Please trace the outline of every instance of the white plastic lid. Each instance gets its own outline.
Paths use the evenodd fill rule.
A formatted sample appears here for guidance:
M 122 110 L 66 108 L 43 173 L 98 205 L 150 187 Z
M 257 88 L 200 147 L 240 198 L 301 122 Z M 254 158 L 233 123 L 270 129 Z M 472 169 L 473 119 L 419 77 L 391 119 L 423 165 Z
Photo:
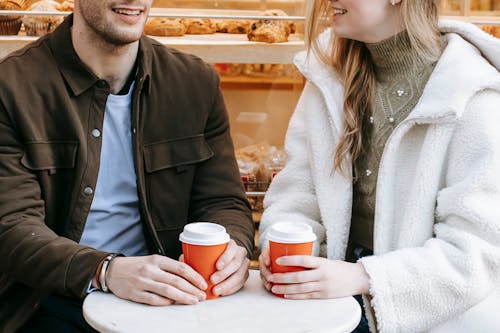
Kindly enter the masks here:
M 275 242 L 284 243 L 304 243 L 314 241 L 316 240 L 316 236 L 311 226 L 305 223 L 295 222 L 279 222 L 271 225 L 267 235 L 268 240 Z
M 179 240 L 184 243 L 196 245 L 211 245 L 224 244 L 229 242 L 230 238 L 226 231 L 225 227 L 221 225 L 213 223 L 207 222 L 196 222 L 185 225 L 183 231 L 179 236 Z

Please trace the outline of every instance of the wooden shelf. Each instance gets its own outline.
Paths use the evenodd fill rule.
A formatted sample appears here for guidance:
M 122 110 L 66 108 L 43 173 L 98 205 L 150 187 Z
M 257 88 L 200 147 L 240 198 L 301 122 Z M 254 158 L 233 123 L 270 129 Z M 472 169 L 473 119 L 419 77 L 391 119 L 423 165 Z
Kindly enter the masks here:
M 182 51 L 194 54 L 211 63 L 229 62 L 236 63 L 256 63 L 256 60 L 261 59 L 265 60 L 265 63 L 285 64 L 292 63 L 293 57 L 296 53 L 304 49 L 304 45 L 303 38 L 297 35 L 290 35 L 289 42 L 281 43 L 272 43 L 274 44 L 248 41 L 246 34 L 232 34 L 216 33 L 211 35 L 187 35 L 180 37 L 153 37 L 165 45 L 170 46 Z
M 250 42 L 245 34 L 235 34 L 221 33 L 197 35 L 188 34 L 180 37 L 170 37 L 150 36 L 163 44 L 177 49 L 184 52 L 196 55 L 210 63 L 255 63 L 261 61 L 271 64 L 291 64 L 295 54 L 305 48 L 303 30 L 298 30 L 298 33 L 290 35 L 288 42 L 278 43 Z M 262 17 L 258 10 L 238 10 L 182 8 L 151 8 L 150 16 L 177 17 L 193 16 L 219 17 Z M 16 36 L 0 36 L 0 59 L 9 53 L 39 38 L 19 35 Z M 301 16 L 288 16 L 287 20 L 297 21 L 298 26 L 302 24 L 305 18 Z M 36 15 L 42 14 L 38 12 L 9 11 L 13 13 Z M 63 15 L 69 14 L 66 12 L 50 12 L 50 14 Z M 284 19 L 284 17 L 271 16 L 265 19 Z M 287 4 L 290 0 L 284 0 Z
M 272 44 L 248 41 L 246 35 L 242 34 L 231 34 L 218 33 L 210 35 L 187 35 L 180 37 L 161 37 L 151 36 L 165 45 L 173 47 L 181 51 L 196 55 L 208 62 L 215 63 L 225 62 L 240 63 L 256 63 L 261 58 L 265 63 L 282 64 L 287 64 L 292 63 L 293 57 L 296 53 L 304 49 L 304 45 L 303 38 L 298 35 L 290 35 L 289 42 Z M 21 36 L 0 36 L 0 59 L 9 53 L 24 46 L 29 43 L 37 39 L 39 37 Z
M 473 12 L 474 16 L 469 16 L 451 15 L 441 16 L 442 19 L 448 19 L 464 21 L 476 24 L 485 25 L 500 25 L 500 11 L 496 11 L 498 12 L 487 12 L 490 16 L 483 16 L 477 15 L 476 16 L 477 12 Z
M 297 88 L 301 89 L 304 84 L 304 79 L 301 77 L 271 76 L 257 76 L 245 75 L 229 76 L 221 75 L 221 87 L 224 89 L 268 89 L 289 90 Z

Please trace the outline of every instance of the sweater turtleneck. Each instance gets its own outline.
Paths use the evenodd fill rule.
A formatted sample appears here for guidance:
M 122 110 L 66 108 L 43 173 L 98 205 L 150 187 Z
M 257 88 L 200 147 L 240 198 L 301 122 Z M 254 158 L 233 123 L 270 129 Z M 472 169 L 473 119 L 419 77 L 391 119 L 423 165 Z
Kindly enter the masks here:
M 374 215 L 376 198 L 375 191 L 380 160 L 386 141 L 396 126 L 408 116 L 418 102 L 437 61 L 431 61 L 420 55 L 418 51 L 412 47 L 408 33 L 404 31 L 384 40 L 376 43 L 365 44 L 370 53 L 374 67 L 375 83 L 372 105 L 372 114 L 362 153 L 356 164 L 357 176 L 354 186 L 352 219 L 347 258 L 351 260 L 355 260 L 353 253 L 356 248 L 362 248 L 373 250 Z
M 405 77 L 414 76 L 420 71 L 432 64 L 420 55 L 417 50 L 412 47 L 408 33 L 405 30 L 393 36 L 376 43 L 369 43 L 365 44 L 370 53 L 372 62 L 374 66 L 376 81 L 381 83 L 394 81 Z

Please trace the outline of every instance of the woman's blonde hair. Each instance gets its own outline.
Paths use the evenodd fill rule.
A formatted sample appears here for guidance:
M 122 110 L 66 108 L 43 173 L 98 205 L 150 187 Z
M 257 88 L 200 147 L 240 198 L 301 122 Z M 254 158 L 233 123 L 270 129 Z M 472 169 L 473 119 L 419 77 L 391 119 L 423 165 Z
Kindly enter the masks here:
M 371 102 L 375 84 L 374 69 L 369 51 L 363 42 L 339 37 L 333 35 L 328 48 L 319 44 L 318 37 L 325 27 L 325 22 L 331 22 L 332 9 L 330 0 L 316 0 L 312 9 L 308 30 L 309 34 L 308 45 L 308 50 L 313 52 L 324 62 L 334 68 L 343 82 L 344 90 L 344 129 L 337 147 L 334 158 L 334 169 L 343 172 L 342 161 L 350 156 L 353 167 L 361 154 L 366 137 L 368 120 L 372 112 Z M 402 0 L 400 6 L 403 28 L 407 31 L 412 49 L 416 49 L 423 58 L 435 61 L 439 58 L 442 49 L 440 35 L 438 28 L 438 7 L 435 0 Z M 353 171 L 356 177 L 356 170 Z

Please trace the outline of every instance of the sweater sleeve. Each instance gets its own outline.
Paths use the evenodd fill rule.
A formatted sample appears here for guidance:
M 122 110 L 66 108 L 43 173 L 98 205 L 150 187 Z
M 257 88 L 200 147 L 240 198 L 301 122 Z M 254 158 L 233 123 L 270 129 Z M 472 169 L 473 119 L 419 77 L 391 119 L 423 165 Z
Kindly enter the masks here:
M 266 194 L 264 201 L 264 210 L 259 227 L 259 245 L 261 249 L 267 248 L 266 234 L 270 225 L 277 222 L 303 222 L 311 225 L 317 236 L 317 243 L 321 244 L 324 239 L 324 228 L 319 221 L 321 219 L 311 172 L 307 114 L 308 106 L 311 101 L 321 98 L 320 94 L 312 84 L 308 83 L 305 87 L 289 124 L 285 140 L 285 150 L 287 154 L 287 161 L 285 167 L 275 177 Z
M 485 91 L 476 95 L 469 104 L 464 114 L 456 125 L 448 150 L 447 163 L 444 175 L 444 187 L 437 193 L 435 217 L 434 236 L 419 247 L 402 249 L 376 256 L 367 257 L 360 260 L 370 277 L 370 292 L 379 332 L 419 332 L 426 331 L 465 312 L 494 292 L 500 284 L 500 225 L 498 221 L 500 214 L 500 134 L 497 127 L 500 120 L 500 96 L 499 92 Z

